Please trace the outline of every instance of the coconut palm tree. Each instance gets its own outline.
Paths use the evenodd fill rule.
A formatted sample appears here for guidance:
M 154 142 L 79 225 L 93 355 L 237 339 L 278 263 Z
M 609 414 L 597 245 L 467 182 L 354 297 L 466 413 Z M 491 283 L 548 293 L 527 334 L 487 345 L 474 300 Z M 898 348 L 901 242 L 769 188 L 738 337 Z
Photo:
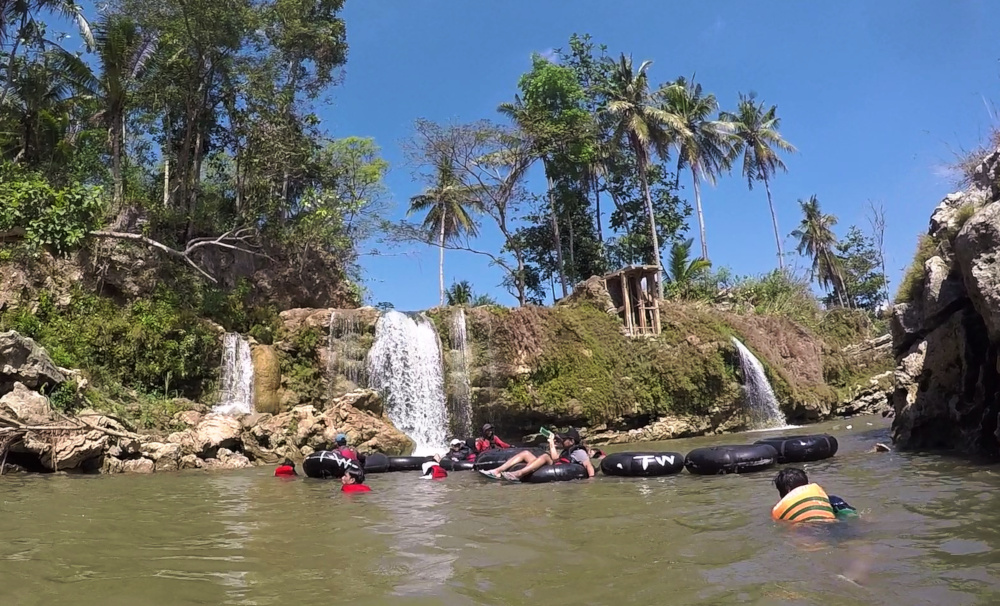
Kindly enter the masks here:
M 693 245 L 693 239 L 689 239 L 684 242 L 674 242 L 671 248 L 668 270 L 668 276 L 672 285 L 682 297 L 688 296 L 692 282 L 711 267 L 711 262 L 703 258 L 690 259 L 690 251 Z
M 765 109 L 763 101 L 757 102 L 755 93 L 746 94 L 740 93 L 736 113 L 723 112 L 720 120 L 729 123 L 736 140 L 736 146 L 733 151 L 733 157 L 743 154 L 743 175 L 747 178 L 748 188 L 752 190 L 754 181 L 763 181 L 766 190 L 776 241 L 779 269 L 784 269 L 783 254 L 776 215 L 769 185 L 770 178 L 779 170 L 786 171 L 786 167 L 778 155 L 778 151 L 795 152 L 795 147 L 783 139 L 779 131 L 780 120 L 776 115 L 776 106 Z
M 658 269 L 663 272 L 652 202 L 649 189 L 647 173 L 652 151 L 662 158 L 666 159 L 671 141 L 670 132 L 686 132 L 687 126 L 678 119 L 657 106 L 650 92 L 647 72 L 652 62 L 644 61 L 637 70 L 633 68 L 632 58 L 623 53 L 611 74 L 606 95 L 608 100 L 606 111 L 613 120 L 614 141 L 626 140 L 636 156 L 640 182 L 645 200 L 651 234 L 652 256 Z
M 682 77 L 660 89 L 662 109 L 684 125 L 684 129 L 671 129 L 671 138 L 678 151 L 677 180 L 684 165 L 690 169 L 694 191 L 701 244 L 701 256 L 705 261 L 709 258 L 701 198 L 700 181 L 705 180 L 714 185 L 716 178 L 720 173 L 729 169 L 734 141 L 727 124 L 712 118 L 718 110 L 718 102 L 713 94 L 703 94 L 701 85 Z
M 109 145 L 111 153 L 114 188 L 113 200 L 115 208 L 120 208 L 123 198 L 123 187 L 122 164 L 125 142 L 125 124 L 129 98 L 136 83 L 146 68 L 154 53 L 157 40 L 153 34 L 141 32 L 135 20 L 122 15 L 109 15 L 101 21 L 96 30 L 97 52 L 101 66 L 101 76 L 95 87 L 94 94 L 100 100 L 101 108 L 95 117 L 107 127 Z
M 412 197 L 407 214 L 426 212 L 422 226 L 430 234 L 436 235 L 439 249 L 439 282 L 440 304 L 445 305 L 444 266 L 444 255 L 445 245 L 465 237 L 477 237 L 478 227 L 472 213 L 482 212 L 483 206 L 478 196 L 478 189 L 463 182 L 457 175 L 453 167 L 445 158 L 438 160 L 436 168 L 435 184 L 422 193 Z
M 790 234 L 799 240 L 797 251 L 800 255 L 812 257 L 810 279 L 818 282 L 821 287 L 828 288 L 832 287 L 842 307 L 845 305 L 843 296 L 844 282 L 839 260 L 833 250 L 838 240 L 832 230 L 837 223 L 836 216 L 822 213 L 816 196 L 812 195 L 808 200 L 799 200 L 803 216 L 799 227 Z

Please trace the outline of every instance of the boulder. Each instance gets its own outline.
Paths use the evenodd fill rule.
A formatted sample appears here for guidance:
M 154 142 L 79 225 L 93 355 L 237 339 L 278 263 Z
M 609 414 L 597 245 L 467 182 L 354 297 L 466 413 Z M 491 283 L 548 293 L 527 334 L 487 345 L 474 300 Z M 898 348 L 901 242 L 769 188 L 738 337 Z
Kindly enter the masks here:
M 185 469 L 200 469 L 205 466 L 205 462 L 200 458 L 192 454 L 181 456 L 178 462 L 178 469 L 184 470 Z
M 125 473 L 138 473 L 147 474 L 155 472 L 155 465 L 152 460 L 144 458 L 137 459 L 130 459 L 121 462 L 121 471 Z
M 204 467 L 208 469 L 240 469 L 253 466 L 247 457 L 242 454 L 233 452 L 225 448 L 220 448 L 217 452 L 215 458 L 209 458 L 204 461 Z
M 382 397 L 377 391 L 369 389 L 359 389 L 348 393 L 333 400 L 327 405 L 327 409 L 334 409 L 346 406 L 352 407 L 358 410 L 369 412 L 381 418 L 384 414 L 384 405 Z
M 197 426 L 205 416 L 201 413 L 194 410 L 185 410 L 174 414 L 173 419 L 174 421 L 189 428 Z
M 48 399 L 43 395 L 26 387 L 23 383 L 15 382 L 12 390 L 0 399 L 0 409 L 5 415 L 25 425 L 43 425 L 54 422 L 55 418 Z
M 180 445 L 183 454 L 193 454 L 203 458 L 213 457 L 219 448 L 239 448 L 242 425 L 238 418 L 226 415 L 210 413 L 195 427 L 184 431 L 171 434 L 167 437 L 167 442 Z
M 67 378 L 51 359 L 46 351 L 32 339 L 24 337 L 14 331 L 0 332 L 0 393 L 4 393 L 12 388 L 16 381 L 35 391 L 44 388 L 49 390 L 65 382 Z
M 148 442 L 141 445 L 141 451 L 142 457 L 154 461 L 155 471 L 174 471 L 178 469 L 178 464 L 181 457 L 181 447 L 178 443 Z
M 254 407 L 257 412 L 277 414 L 280 410 L 280 400 L 281 378 L 280 361 L 273 347 L 268 345 L 257 345 L 252 348 L 251 354 L 254 371 Z
M 966 299 L 966 293 L 964 284 L 960 277 L 952 276 L 950 265 L 939 256 L 934 256 L 927 260 L 924 265 L 925 275 L 923 294 L 923 308 L 924 324 L 935 321 L 939 315 L 951 311 L 957 303 Z
M 108 445 L 108 435 L 102 432 L 94 430 L 86 432 L 70 432 L 62 431 L 48 433 L 30 432 L 25 435 L 23 442 L 11 448 L 13 451 L 27 453 L 37 456 L 42 466 L 51 471 L 64 471 L 77 469 L 102 457 Z
M 905 349 L 922 329 L 923 315 L 922 306 L 918 303 L 900 303 L 893 306 L 890 321 L 890 329 L 893 341 L 894 350 L 899 351 L 901 347 Z
M 944 239 L 945 234 L 953 231 L 958 227 L 957 220 L 960 209 L 967 206 L 978 208 L 984 205 L 987 200 L 986 192 L 978 188 L 952 193 L 947 195 L 932 213 L 928 233 L 932 237 L 938 240 Z
M 1000 253 L 1000 202 L 993 202 L 981 209 L 968 220 L 955 239 L 954 248 L 968 294 L 976 310 L 986 323 L 991 339 L 995 342 L 1000 340 Z

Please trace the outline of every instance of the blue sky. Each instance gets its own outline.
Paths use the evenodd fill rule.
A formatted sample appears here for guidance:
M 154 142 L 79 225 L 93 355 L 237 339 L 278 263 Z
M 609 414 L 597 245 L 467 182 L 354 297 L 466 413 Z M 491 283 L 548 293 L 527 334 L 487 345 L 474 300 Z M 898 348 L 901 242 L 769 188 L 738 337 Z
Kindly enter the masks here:
M 348 0 L 344 11 L 350 50 L 345 79 L 319 113 L 335 136 L 374 136 L 393 168 L 387 182 L 394 200 L 393 218 L 402 218 L 408 198 L 422 188 L 405 164 L 399 146 L 418 117 L 440 121 L 497 118 L 495 106 L 513 96 L 519 76 L 530 67 L 530 54 L 564 46 L 571 33 L 589 33 L 613 53 L 624 51 L 654 62 L 650 72 L 653 84 L 691 73 L 727 107 L 734 107 L 738 92 L 754 90 L 767 102 L 777 104 L 784 134 L 800 151 L 785 159 L 789 172 L 774 179 L 773 192 L 784 236 L 799 223 L 797 200 L 816 193 L 825 211 L 839 216 L 841 236 L 850 224 L 867 225 L 864 210 L 867 199 L 883 202 L 888 214 L 887 249 L 893 291 L 935 204 L 955 187 L 947 166 L 961 149 L 971 148 L 989 131 L 993 99 L 1000 101 L 1000 15 L 988 1 L 845 1 L 833 3 L 752 2 L 526 2 L 367 2 Z M 767 272 L 776 265 L 773 237 L 763 188 L 750 191 L 737 173 L 702 191 L 710 255 L 716 266 L 728 266 L 740 275 Z M 400 309 L 425 309 L 438 303 L 436 248 L 406 246 L 384 251 L 392 256 L 362 257 L 369 303 L 388 301 Z M 508 305 L 515 302 L 499 285 L 503 274 L 479 256 L 449 251 L 446 255 L 446 282 L 464 279 Z M 496 251 L 501 240 L 487 220 L 477 247 Z M 545 184 L 534 174 L 531 185 L 540 192 Z M 689 196 L 691 182 L 683 176 L 684 196 Z

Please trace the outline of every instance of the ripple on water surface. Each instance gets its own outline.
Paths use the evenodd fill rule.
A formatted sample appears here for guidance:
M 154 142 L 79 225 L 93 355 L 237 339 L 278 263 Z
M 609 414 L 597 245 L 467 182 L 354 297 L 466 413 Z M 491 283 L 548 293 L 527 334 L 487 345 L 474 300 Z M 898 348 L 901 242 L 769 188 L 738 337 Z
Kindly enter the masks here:
M 996 470 L 943 457 L 867 452 L 875 442 L 887 440 L 883 419 L 853 419 L 854 431 L 842 430 L 844 423 L 788 429 L 787 433 L 831 431 L 841 443 L 834 459 L 804 465 L 813 480 L 865 511 L 862 519 L 838 525 L 787 527 L 770 522 L 769 511 L 777 497 L 770 472 L 743 476 L 695 477 L 686 473 L 664 478 L 608 478 L 549 485 L 515 485 L 485 481 L 472 473 L 456 472 L 443 481 L 421 481 L 416 473 L 371 475 L 372 494 L 346 496 L 334 482 L 275 479 L 264 469 L 223 473 L 190 473 L 113 477 L 3 476 L 3 524 L 0 528 L 0 604 L 90 606 L 164 604 L 324 604 L 567 605 L 596 604 L 987 604 L 1000 602 L 1000 562 L 992 555 L 1000 546 L 1000 502 Z M 651 447 L 684 452 L 709 444 L 753 442 L 760 434 L 682 440 Z

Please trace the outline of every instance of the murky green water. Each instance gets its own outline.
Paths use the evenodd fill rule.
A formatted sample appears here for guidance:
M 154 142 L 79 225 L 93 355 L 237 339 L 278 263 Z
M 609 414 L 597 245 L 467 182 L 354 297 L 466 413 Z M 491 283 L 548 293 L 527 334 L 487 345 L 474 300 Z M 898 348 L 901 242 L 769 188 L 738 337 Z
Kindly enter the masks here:
M 470 472 L 453 473 L 445 481 L 420 481 L 416 473 L 371 475 L 372 494 L 348 497 L 332 482 L 273 479 L 268 470 L 103 477 L 42 476 L 1 478 L 2 512 L 0 519 L 0 604 L 98 606 L 164 604 L 328 605 L 333 604 L 557 605 L 610 604 L 994 604 L 1000 596 L 1000 492 L 999 470 L 940 457 L 866 453 L 876 441 L 886 441 L 886 421 L 871 418 L 814 427 L 810 431 L 829 430 L 841 440 L 836 458 L 806 466 L 811 478 L 866 512 L 862 520 L 833 526 L 789 528 L 772 524 L 768 511 L 777 498 L 769 472 L 747 476 L 697 477 L 687 474 L 661 479 L 606 478 L 552 485 L 504 485 L 487 483 Z M 674 441 L 658 446 L 684 452 L 704 444 L 751 441 L 756 435 Z

